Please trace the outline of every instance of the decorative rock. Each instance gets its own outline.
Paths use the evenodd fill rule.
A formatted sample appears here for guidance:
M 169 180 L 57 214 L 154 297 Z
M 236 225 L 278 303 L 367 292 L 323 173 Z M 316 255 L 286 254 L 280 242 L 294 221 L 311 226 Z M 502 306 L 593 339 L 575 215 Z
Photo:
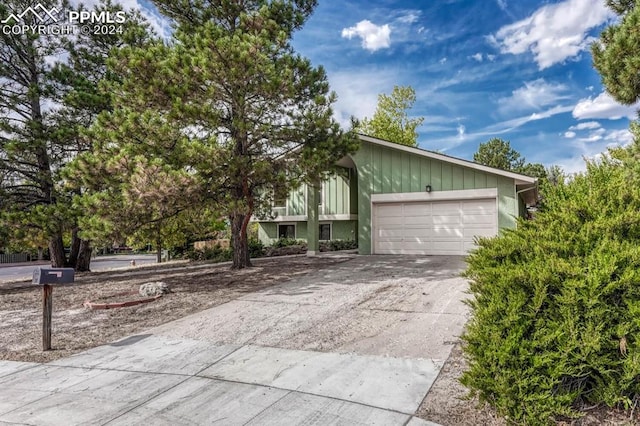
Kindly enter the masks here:
M 164 294 L 170 293 L 169 287 L 166 283 L 162 282 L 152 282 L 146 283 L 141 285 L 139 289 L 139 293 L 141 296 L 148 297 L 158 296 Z

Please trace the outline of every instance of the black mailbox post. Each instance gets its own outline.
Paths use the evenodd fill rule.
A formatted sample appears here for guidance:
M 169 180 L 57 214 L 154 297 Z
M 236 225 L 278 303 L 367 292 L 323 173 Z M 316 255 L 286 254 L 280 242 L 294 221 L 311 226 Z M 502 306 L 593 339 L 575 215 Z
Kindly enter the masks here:
M 41 267 L 34 270 L 32 283 L 36 285 L 43 285 L 43 350 L 51 350 L 51 332 L 52 328 L 51 324 L 52 314 L 52 295 L 53 285 L 74 283 L 75 272 L 73 268 L 43 268 Z

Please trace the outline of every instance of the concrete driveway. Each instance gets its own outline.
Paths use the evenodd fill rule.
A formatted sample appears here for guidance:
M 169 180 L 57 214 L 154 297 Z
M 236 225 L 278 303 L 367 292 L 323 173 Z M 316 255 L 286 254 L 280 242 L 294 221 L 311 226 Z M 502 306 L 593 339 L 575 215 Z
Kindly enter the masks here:
M 412 416 L 431 387 L 466 321 L 467 309 L 463 303 L 467 282 L 458 276 L 464 266 L 462 257 L 355 256 L 331 268 L 296 277 L 277 285 L 120 341 L 44 365 L 22 363 L 0 362 L 0 422 L 38 424 L 213 424 L 351 424 L 412 425 L 429 424 Z

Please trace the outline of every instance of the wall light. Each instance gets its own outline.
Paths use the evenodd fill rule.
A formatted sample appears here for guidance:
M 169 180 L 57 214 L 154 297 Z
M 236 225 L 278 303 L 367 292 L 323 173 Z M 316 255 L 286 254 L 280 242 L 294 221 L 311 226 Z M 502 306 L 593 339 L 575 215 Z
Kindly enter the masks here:
M 433 190 L 432 189 L 431 185 L 426 185 L 425 190 L 428 194 L 429 193 Z

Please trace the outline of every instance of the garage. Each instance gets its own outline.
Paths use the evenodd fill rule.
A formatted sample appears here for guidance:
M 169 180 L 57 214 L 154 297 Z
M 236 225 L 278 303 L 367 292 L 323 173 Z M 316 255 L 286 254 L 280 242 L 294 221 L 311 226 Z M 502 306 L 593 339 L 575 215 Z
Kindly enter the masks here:
M 463 255 L 476 246 L 473 239 L 477 236 L 495 236 L 498 230 L 497 209 L 497 198 L 478 199 L 446 200 L 439 201 L 385 202 L 373 204 L 372 220 L 373 253 L 378 254 L 413 254 L 436 255 Z

